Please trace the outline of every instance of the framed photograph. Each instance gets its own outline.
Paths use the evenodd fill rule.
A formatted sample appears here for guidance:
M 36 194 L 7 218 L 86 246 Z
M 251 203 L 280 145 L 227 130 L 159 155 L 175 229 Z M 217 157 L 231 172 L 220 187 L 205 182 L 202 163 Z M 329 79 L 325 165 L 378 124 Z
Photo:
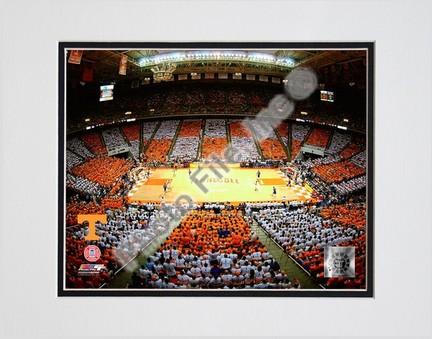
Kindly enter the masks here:
M 128 296 L 323 297 L 373 297 L 373 239 L 374 69 L 374 42 L 236 43 L 145 43 L 59 42 L 58 181 L 58 296 Z

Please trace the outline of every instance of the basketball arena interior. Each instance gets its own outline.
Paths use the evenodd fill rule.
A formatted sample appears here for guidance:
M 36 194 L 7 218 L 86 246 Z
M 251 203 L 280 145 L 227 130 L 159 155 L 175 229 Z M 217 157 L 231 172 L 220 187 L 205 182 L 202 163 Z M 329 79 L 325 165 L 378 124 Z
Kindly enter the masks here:
M 121 290 L 236 291 L 363 290 L 367 289 L 367 187 L 368 183 L 367 82 L 368 57 L 366 49 L 316 50 L 216 50 L 212 49 L 172 50 L 131 49 L 127 50 L 90 49 L 79 51 L 78 62 L 68 62 L 75 51 L 69 50 L 65 58 L 64 221 L 64 290 Z M 352 276 L 329 276 L 323 265 L 326 247 L 348 247 L 356 249 Z M 292 81 L 300 81 L 304 96 L 293 93 Z M 102 215 L 93 226 L 87 215 Z M 306 72 L 295 79 L 296 71 Z

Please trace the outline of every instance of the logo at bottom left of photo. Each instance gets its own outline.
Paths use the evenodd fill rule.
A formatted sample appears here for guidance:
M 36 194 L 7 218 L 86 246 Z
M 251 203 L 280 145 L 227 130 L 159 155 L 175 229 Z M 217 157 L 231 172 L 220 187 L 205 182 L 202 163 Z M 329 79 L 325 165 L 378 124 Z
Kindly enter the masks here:
M 99 248 L 97 246 L 93 245 L 88 245 L 84 250 L 84 256 L 87 261 L 92 262 L 96 262 L 101 256 L 101 252 Z

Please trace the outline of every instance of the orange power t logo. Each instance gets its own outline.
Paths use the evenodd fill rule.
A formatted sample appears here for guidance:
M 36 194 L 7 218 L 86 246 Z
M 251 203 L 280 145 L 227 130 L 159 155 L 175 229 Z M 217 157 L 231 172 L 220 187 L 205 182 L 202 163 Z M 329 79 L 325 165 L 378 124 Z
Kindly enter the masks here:
M 90 214 L 88 215 L 77 215 L 78 223 L 83 224 L 86 220 L 89 224 L 89 233 L 85 238 L 86 241 L 94 240 L 96 241 L 100 239 L 100 238 L 96 233 L 96 222 L 98 221 L 102 223 L 106 223 L 107 221 L 107 215 L 105 214 Z

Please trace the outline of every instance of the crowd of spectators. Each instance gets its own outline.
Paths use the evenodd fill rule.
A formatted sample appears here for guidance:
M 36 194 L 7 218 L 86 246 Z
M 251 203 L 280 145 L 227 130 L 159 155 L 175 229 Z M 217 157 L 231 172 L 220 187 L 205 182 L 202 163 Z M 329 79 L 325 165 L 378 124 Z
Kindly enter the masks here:
M 205 101 L 205 92 L 201 90 L 193 90 L 185 92 L 184 100 L 184 104 L 190 106 L 200 105 L 204 105 Z
M 154 254 L 147 257 L 147 261 L 132 274 L 128 288 L 188 288 L 273 289 L 301 288 L 299 281 L 291 281 L 266 249 L 256 234 L 251 230 L 249 217 L 242 218 L 229 204 L 215 203 L 206 203 L 198 209 L 189 210 L 174 230 Z M 314 207 L 274 202 L 257 203 L 245 203 L 241 208 L 261 226 L 284 250 L 316 279 L 330 288 L 361 288 L 365 282 L 365 204 L 334 205 L 318 209 Z M 89 233 L 83 224 L 68 229 L 66 242 L 67 252 L 67 286 L 73 288 L 96 288 L 111 281 L 115 272 L 137 255 L 154 239 L 160 236 L 173 219 L 168 204 L 165 208 L 151 204 L 119 208 L 123 204 L 117 199 L 104 199 L 101 206 L 93 202 L 87 203 L 72 201 L 67 207 L 68 225 L 75 225 L 77 213 L 98 213 L 102 210 L 109 216 L 106 224 L 96 223 L 99 240 L 92 242 L 100 248 L 102 255 L 96 263 L 105 265 L 106 269 L 98 276 L 80 277 L 77 269 L 84 261 L 80 254 L 87 243 L 83 238 Z M 352 279 L 325 279 L 323 275 L 323 250 L 325 246 L 356 246 L 356 277 Z
M 294 207 L 306 206 L 313 205 L 313 201 L 295 200 L 290 201 L 273 201 L 251 202 L 246 202 L 239 205 L 239 208 L 244 211 L 245 215 L 250 217 L 256 212 L 265 209 L 269 209 L 280 208 L 289 210 Z
M 232 150 L 233 154 L 231 158 L 236 162 L 247 162 L 254 161 L 260 159 L 260 156 L 256 146 L 255 141 L 251 138 L 238 138 L 236 137 L 231 139 Z
M 264 89 L 251 89 L 248 94 L 249 98 L 249 103 L 252 105 L 262 107 L 266 107 L 275 94 L 275 92 L 270 90 Z
M 299 152 L 302 144 L 307 135 L 308 135 L 310 128 L 308 125 L 303 125 L 294 123 L 293 125 L 292 123 L 292 138 L 291 143 L 292 141 L 291 150 L 291 155 L 292 159 L 295 159 Z
M 149 110 L 153 110 L 158 109 L 162 107 L 165 101 L 166 97 L 166 93 L 158 92 L 154 92 L 147 97 L 147 109 Z
M 89 231 L 84 225 L 78 225 L 74 227 L 68 228 L 66 240 L 66 283 L 68 287 L 77 288 L 97 288 L 111 280 L 114 273 L 120 268 L 141 252 L 155 237 L 161 234 L 168 226 L 172 219 L 170 215 L 161 209 L 155 209 L 152 204 L 137 207 L 131 206 L 120 209 L 105 209 L 104 211 L 107 215 L 107 224 L 96 223 L 96 234 L 101 238 L 97 241 L 86 242 L 84 239 Z M 82 255 L 83 249 L 90 243 L 98 246 L 101 252 L 101 258 L 94 263 L 99 264 L 103 264 L 106 268 L 100 275 L 80 277 L 78 270 L 81 264 L 86 263 Z M 72 213 L 70 217 L 75 217 Z
M 191 162 L 196 160 L 200 137 L 178 137 L 175 144 L 172 152 L 169 159 L 178 162 Z
M 275 160 L 269 159 L 261 160 L 258 156 L 258 158 L 250 160 L 248 160 L 240 162 L 240 167 L 255 168 L 278 168 L 284 164 L 281 160 Z M 233 157 L 236 158 L 236 156 Z
M 176 116 L 184 114 L 205 114 L 214 113 L 238 115 L 238 114 L 255 115 L 264 107 L 266 107 L 274 96 L 281 93 L 282 89 L 273 85 L 266 87 L 248 86 L 243 84 L 238 86 L 217 84 L 187 85 L 183 86 L 179 84 L 179 86 L 162 87 L 158 86 L 151 86 L 134 91 L 117 93 L 115 99 L 108 105 L 102 106 L 81 107 L 80 110 L 86 111 L 92 118 L 92 124 L 104 124 L 121 121 L 124 117 L 124 112 L 131 111 L 134 117 L 139 119 L 150 116 Z M 304 120 L 329 126 L 340 125 L 355 129 L 364 131 L 366 123 L 364 109 L 360 105 L 344 104 L 340 101 L 330 104 L 314 100 L 306 100 L 298 102 L 292 116 L 293 119 L 299 118 Z M 86 128 L 81 119 L 75 119 L 72 114 L 68 122 L 68 128 Z M 302 112 L 308 112 L 307 116 L 303 116 Z M 82 118 L 82 113 L 76 116 Z
M 172 143 L 172 139 L 162 138 L 160 139 L 152 139 L 145 153 L 145 160 L 147 163 L 152 162 L 159 162 L 164 163 L 168 162 L 168 157 L 167 155 Z
M 288 253 L 292 255 L 311 250 L 313 248 L 322 249 L 327 246 L 336 246 L 341 242 L 355 238 L 358 234 L 358 230 L 350 229 L 345 229 L 330 220 L 323 218 L 317 214 L 309 212 L 310 207 L 300 207 L 288 210 L 285 208 L 266 208 L 252 214 L 254 218 L 260 226 L 264 228 L 284 249 Z
M 76 154 L 83 158 L 84 159 L 90 158 L 94 156 L 89 150 L 84 143 L 84 142 L 77 137 L 72 137 L 67 140 L 66 148 L 71 150 Z
M 150 87 L 145 91 L 134 91 L 117 93 L 114 101 L 110 102 L 110 105 L 102 106 L 90 106 L 85 109 L 88 115 L 92 116 L 92 124 L 97 125 L 123 121 L 124 117 L 124 112 L 128 111 L 132 112 L 134 118 L 138 118 L 152 116 L 175 116 L 187 114 L 207 114 L 211 113 L 228 114 L 257 114 L 262 107 L 265 107 L 278 90 L 277 88 L 261 88 L 238 86 L 219 86 L 207 85 L 205 86 L 188 86 L 172 88 L 158 88 Z M 86 125 L 80 120 L 74 120 L 71 115 L 68 119 L 68 127 L 72 130 L 82 129 Z
M 222 158 L 227 147 L 227 140 L 225 120 L 221 119 L 207 119 L 205 122 L 204 134 L 202 144 L 202 150 L 201 155 L 202 159 L 208 159 L 214 156 Z
M 337 183 L 342 181 L 351 179 L 365 174 L 365 169 L 360 167 L 348 160 L 324 165 L 315 166 L 312 170 L 315 173 L 324 181 L 328 183 Z
M 156 121 L 147 121 L 143 123 L 143 136 L 142 134 L 143 147 L 145 147 L 147 145 L 151 138 L 157 126 L 158 122 Z
M 83 194 L 95 195 L 100 193 L 101 191 L 101 187 L 98 183 L 91 181 L 86 178 L 78 176 L 73 175 L 69 173 L 67 173 L 66 178 L 66 186 L 67 188 Z
M 278 134 L 282 140 L 285 145 L 288 146 L 288 133 L 289 125 L 287 122 L 283 122 L 277 125 L 276 130 Z
M 329 146 L 328 150 L 325 151 L 326 157 L 311 158 L 300 161 L 296 161 L 302 179 L 307 179 L 314 188 L 325 196 L 331 197 L 330 200 L 337 201 L 344 201 L 346 197 L 350 197 L 353 193 L 360 192 L 366 187 L 366 178 L 365 174 L 366 164 L 366 152 L 363 145 L 364 141 L 358 136 L 353 141 L 350 134 L 342 133 L 335 131 Z
M 240 120 L 231 120 L 229 123 L 231 139 L 231 143 L 233 154 L 231 158 L 232 159 L 237 162 L 244 162 L 253 161 L 259 159 L 260 157 L 257 147 L 253 138 L 251 130 Z
M 153 161 L 166 162 L 168 161 L 168 152 L 171 147 L 172 141 L 176 133 L 180 120 L 168 120 L 162 122 L 159 127 L 149 145 L 145 154 L 147 162 Z
M 351 140 L 351 134 L 343 133 L 341 133 L 337 131 L 335 131 L 329 146 L 326 150 L 326 153 L 331 154 L 335 154 L 339 153 L 342 149 L 346 147 Z
M 272 124 L 273 123 L 268 120 L 262 119 L 255 119 L 250 121 L 250 125 L 251 124 L 256 136 L 258 140 L 267 139 L 277 139 L 276 134 L 273 128 Z
M 218 214 L 204 210 L 193 210 L 188 212 L 177 227 L 155 253 L 147 258 L 147 263 L 138 270 L 132 274 L 130 288 L 177 288 L 184 289 L 188 288 L 199 289 L 205 288 L 216 289 L 265 289 L 272 288 L 277 289 L 300 288 L 298 281 L 291 283 L 285 272 L 280 269 L 280 265 L 275 261 L 256 235 L 251 230 L 248 222 L 240 216 L 229 211 L 223 210 Z
M 247 97 L 245 91 L 239 88 L 232 88 L 231 90 L 227 92 L 228 102 L 228 104 L 237 105 L 246 105 L 247 103 Z
M 108 152 L 113 151 L 120 149 L 129 149 L 129 146 L 127 142 L 124 138 L 123 135 L 118 127 L 112 127 L 114 128 L 104 129 L 102 131 L 102 136 L 104 140 L 106 148 L 107 148 Z
M 310 273 L 312 277 L 316 278 L 320 283 L 324 283 L 328 286 L 329 281 L 324 278 L 324 248 L 328 246 L 333 246 L 344 245 L 349 246 L 357 243 L 365 235 L 364 225 L 356 226 L 357 222 L 361 220 L 362 216 L 361 208 L 353 207 L 348 205 L 328 208 L 323 212 L 311 207 L 300 207 L 288 210 L 285 208 L 266 208 L 252 213 L 253 217 L 269 236 L 275 240 L 284 250 Z M 356 265 L 356 282 L 355 287 L 360 287 L 364 284 L 365 272 L 364 265 Z M 339 219 L 334 215 L 345 210 L 351 212 L 356 219 L 355 224 L 346 223 L 346 219 Z M 360 247 L 355 249 L 360 252 L 365 252 L 364 242 L 362 242 Z M 335 284 L 331 280 L 329 284 Z M 344 284 L 347 279 L 343 279 Z
M 333 205 L 324 207 L 320 210 L 320 214 L 323 218 L 332 220 L 341 225 L 345 227 L 352 227 L 354 226 L 360 229 L 362 228 L 364 229 L 366 225 L 366 207 L 364 203 L 360 203 L 356 204 L 346 203 L 347 204 Z
M 298 118 L 312 122 L 331 126 L 338 125 L 346 126 L 349 128 L 361 131 L 366 130 L 366 116 L 364 113 L 364 109 L 360 108 L 360 105 L 346 104 L 339 102 L 335 102 L 330 105 L 327 103 L 321 101 L 307 100 L 296 102 L 296 107 L 292 115 L 293 119 Z M 302 112 L 308 112 L 307 116 L 302 115 Z
M 79 166 L 74 168 L 71 172 L 73 175 L 88 179 L 93 182 L 98 184 L 103 187 L 110 187 L 117 179 L 125 174 L 132 168 L 133 164 L 131 160 L 112 157 L 105 156 L 101 156 L 89 160 L 85 163 Z
M 258 142 L 263 153 L 264 159 L 282 160 L 286 160 L 287 158 L 286 154 L 281 144 L 278 139 L 263 139 Z
M 348 159 L 352 157 L 354 155 L 364 150 L 364 146 L 358 143 L 354 142 L 350 142 L 339 154 L 343 159 Z
M 182 105 L 186 94 L 184 90 L 180 89 L 178 90 L 169 92 L 167 95 L 164 105 L 164 110 L 170 109 Z
M 88 202 L 80 200 L 78 195 L 77 195 L 71 199 L 71 201 L 66 204 L 66 225 L 69 226 L 75 225 L 78 223 L 77 219 L 77 215 L 82 214 L 99 214 L 103 212 L 103 210 L 97 202 L 93 201 Z
M 130 150 L 135 160 L 139 159 L 140 151 L 140 128 L 141 128 L 139 124 L 132 124 L 130 125 L 126 125 L 121 127 L 123 132 L 129 141 L 131 145 L 131 149 Z
M 107 150 L 105 147 L 102 143 L 100 134 L 96 131 L 92 132 L 86 133 L 82 135 L 81 134 L 81 139 L 88 145 L 95 155 L 107 154 Z
M 244 121 L 240 120 L 231 120 L 227 123 L 229 124 L 231 138 L 252 138 L 252 133 L 249 127 Z
M 207 92 L 206 103 L 207 104 L 211 105 L 218 104 L 225 104 L 226 102 L 226 92 L 220 89 L 211 89 Z
M 295 140 L 301 141 L 303 142 L 309 132 L 310 128 L 308 125 L 293 123 L 292 126 L 292 138 Z
M 178 126 L 180 122 L 179 120 L 164 120 L 160 125 L 154 136 L 154 139 L 158 140 L 164 138 L 171 139 L 175 136 Z
M 284 149 L 278 139 L 274 130 L 271 122 L 266 120 L 260 119 L 258 120 L 256 119 L 251 121 L 251 124 L 254 130 L 264 157 L 265 159 L 282 160 L 287 158 Z
M 139 142 L 140 136 L 140 124 L 131 124 L 127 125 L 124 125 L 121 127 L 124 134 L 125 134 L 129 141 L 138 140 Z
M 366 169 L 366 150 L 355 155 L 350 159 L 353 163 L 362 168 Z
M 314 128 L 310 134 L 305 142 L 305 144 L 306 144 L 318 147 L 326 148 L 327 145 L 329 141 L 331 134 L 331 130 L 319 128 Z
M 179 132 L 178 137 L 197 137 L 201 135 L 202 125 L 202 120 L 184 120 L 182 124 Z
M 198 150 L 201 134 L 202 120 L 185 120 L 182 124 L 170 157 L 170 159 L 179 162 L 190 162 L 196 160 L 198 154 Z
M 205 160 L 207 159 L 211 159 L 213 157 L 223 158 L 227 147 L 227 141 L 226 137 L 220 138 L 222 137 L 204 137 L 203 140 L 202 145 L 202 149 L 201 158 Z
M 225 138 L 226 140 L 226 129 L 225 120 L 223 119 L 207 119 L 205 122 L 205 127 L 204 134 L 206 137 L 213 138 Z
M 329 156 L 303 161 L 298 160 L 292 165 L 296 167 L 296 180 L 293 181 L 299 184 L 307 184 L 313 188 L 315 192 L 321 196 L 323 203 L 338 202 L 342 203 L 354 198 L 364 202 L 364 192 L 363 190 L 366 186 L 366 181 L 365 170 L 356 165 L 348 160 L 343 161 L 338 155 L 335 156 L 331 155 Z M 288 173 L 288 177 L 292 178 L 292 174 Z
M 104 252 L 100 262 L 107 265 L 107 272 L 96 279 L 77 276 L 78 263 L 84 261 L 76 255 L 81 252 L 87 230 L 81 224 L 68 229 L 67 242 L 70 257 L 67 263 L 67 284 L 71 287 L 97 287 L 110 281 L 114 272 L 137 254 L 153 239 L 161 234 L 177 212 L 167 204 L 160 206 L 149 205 L 139 206 L 125 205 L 124 197 L 134 182 L 127 175 L 134 165 L 134 161 L 99 155 L 104 150 L 101 135 L 108 149 L 127 144 L 124 135 L 131 142 L 137 142 L 139 154 L 140 124 L 121 126 L 123 133 L 117 127 L 68 139 L 66 187 L 82 194 L 79 199 L 70 201 L 66 208 L 67 225 L 76 225 L 76 214 L 108 212 L 109 220 L 106 225 L 97 224 L 101 240 L 96 243 Z M 221 203 L 206 203 L 189 212 L 157 252 L 149 258 L 151 268 L 145 267 L 133 274 L 131 287 L 164 288 L 290 288 L 296 286 L 279 269 L 270 269 L 274 261 L 250 228 L 249 222 Z M 294 201 L 249 203 L 242 204 L 239 208 L 251 217 L 318 281 L 331 288 L 364 287 L 366 208 L 364 204 L 328 199 L 322 208 L 315 208 L 315 204 Z M 315 190 L 319 185 L 342 197 L 366 188 L 366 150 L 361 138 L 353 139 L 348 134 L 335 132 L 330 142 L 330 132 L 316 128 L 309 134 L 309 126 L 293 123 L 292 128 L 292 142 L 298 142 L 298 150 L 303 142 L 322 147 L 330 144 L 327 151 L 330 155 L 298 162 L 299 182 L 307 181 Z M 232 120 L 229 124 L 232 145 L 238 162 L 251 167 L 278 167 L 285 154 L 271 123 L 253 120 L 250 125 L 245 125 L 239 120 Z M 196 157 L 200 138 L 202 136 L 202 158 L 226 149 L 227 141 L 225 119 L 208 119 L 202 132 L 202 120 L 184 120 L 181 126 L 170 159 L 192 160 Z M 360 258 L 356 265 L 356 278 L 351 280 L 323 279 L 323 249 L 326 245 L 354 245 Z M 162 121 L 155 134 L 157 122 L 143 122 L 143 141 L 152 139 L 146 154 L 146 161 L 167 162 L 167 155 L 179 125 L 179 120 Z M 288 122 L 278 125 L 275 131 L 288 142 Z M 252 131 L 254 131 L 264 156 L 269 161 L 261 161 Z M 96 157 L 90 152 L 85 143 L 95 152 Z M 225 257 L 231 260 L 229 268 Z
M 359 191 L 365 188 L 366 186 L 366 177 L 367 176 L 363 175 L 362 176 L 338 183 L 332 183 L 331 188 L 335 190 L 339 195 L 347 195 L 357 191 Z
M 66 149 L 66 166 L 67 170 L 70 170 L 84 162 L 84 159 L 68 149 Z
M 312 168 L 319 165 L 325 165 L 334 163 L 338 162 L 342 160 L 340 156 L 336 155 L 328 155 L 330 156 L 321 157 L 313 159 L 312 158 L 302 161 L 298 167 L 303 170 Z

